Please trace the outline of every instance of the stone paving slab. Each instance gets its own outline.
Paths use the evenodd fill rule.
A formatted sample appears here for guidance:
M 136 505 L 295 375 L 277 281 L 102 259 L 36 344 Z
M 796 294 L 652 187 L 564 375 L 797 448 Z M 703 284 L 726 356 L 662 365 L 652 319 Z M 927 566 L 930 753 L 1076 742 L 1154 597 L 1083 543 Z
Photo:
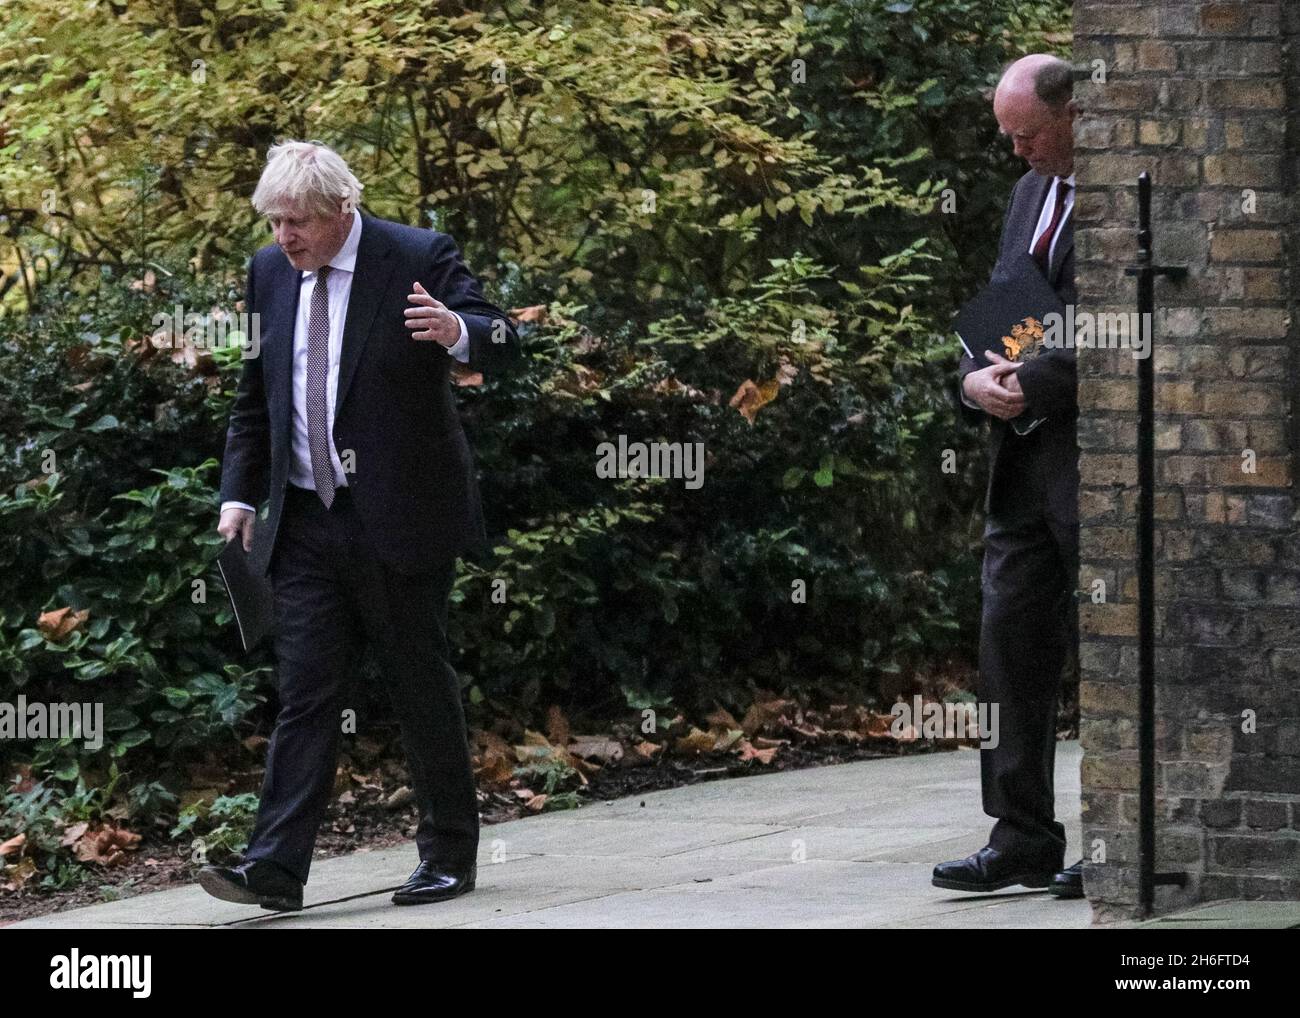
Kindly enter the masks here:
M 1207 903 L 1175 914 L 1126 925 L 1141 928 L 1166 929 L 1300 929 L 1300 902 L 1278 901 L 1222 901 Z
M 474 894 L 432 906 L 397 907 L 388 898 L 418 862 L 412 845 L 315 860 L 301 913 L 276 914 L 212 899 L 196 886 L 141 895 L 14 924 L 7 928 L 355 928 L 506 927 L 519 928 L 726 927 L 1057 928 L 1090 926 L 1091 912 L 1086 900 L 1060 901 L 1041 891 L 1014 888 L 994 895 L 970 895 L 935 889 L 929 882 L 934 863 L 968 854 L 983 846 L 992 822 L 981 812 L 978 752 L 959 750 L 714 781 L 484 827 L 481 838 L 478 886 Z M 1075 741 L 1057 746 L 1057 814 L 1068 830 L 1067 864 L 1080 856 L 1079 745 Z

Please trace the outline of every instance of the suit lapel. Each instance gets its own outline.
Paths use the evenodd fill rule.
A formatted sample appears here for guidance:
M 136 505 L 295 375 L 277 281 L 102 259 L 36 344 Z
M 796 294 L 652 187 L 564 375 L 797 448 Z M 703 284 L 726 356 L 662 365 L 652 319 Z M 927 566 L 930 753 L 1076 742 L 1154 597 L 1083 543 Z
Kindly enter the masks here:
M 284 423 L 291 421 L 293 400 L 292 383 L 294 337 L 301 286 L 301 272 L 297 270 L 281 255 L 275 262 L 275 277 L 271 280 L 272 305 L 266 333 L 275 339 L 261 352 L 267 359 L 265 376 L 274 398 L 268 401 L 270 405 L 277 405 L 285 409 Z
M 1059 280 L 1065 260 L 1074 247 L 1073 228 L 1073 210 L 1071 210 L 1062 227 L 1050 262 L 1048 277 L 1050 282 L 1055 285 Z
M 1035 174 L 1031 179 L 1030 200 L 1027 204 L 1027 213 L 1021 227 L 1021 238 L 1018 246 L 1020 251 L 1028 253 L 1030 249 L 1048 194 L 1052 178 Z
M 342 407 L 373 325 L 378 310 L 394 268 L 390 243 L 381 233 L 375 220 L 364 215 L 344 328 L 335 409 L 336 416 Z

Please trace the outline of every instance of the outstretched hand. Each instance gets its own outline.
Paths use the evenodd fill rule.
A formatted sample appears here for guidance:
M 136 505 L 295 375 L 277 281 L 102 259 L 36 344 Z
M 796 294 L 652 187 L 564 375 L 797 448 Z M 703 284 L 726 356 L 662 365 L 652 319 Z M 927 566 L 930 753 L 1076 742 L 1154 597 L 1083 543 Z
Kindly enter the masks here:
M 430 295 L 417 280 L 413 285 L 413 292 L 408 295 L 408 301 L 416 306 L 405 308 L 406 327 L 411 330 L 413 339 L 422 341 L 433 340 L 447 348 L 453 347 L 460 337 L 460 320 L 445 305 Z

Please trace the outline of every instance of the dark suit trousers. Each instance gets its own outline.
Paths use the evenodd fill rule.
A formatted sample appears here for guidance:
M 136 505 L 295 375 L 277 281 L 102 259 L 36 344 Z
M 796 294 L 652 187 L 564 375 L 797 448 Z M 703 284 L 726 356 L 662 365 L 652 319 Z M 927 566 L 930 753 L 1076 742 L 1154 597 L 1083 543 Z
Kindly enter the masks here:
M 306 882 L 315 839 L 333 787 L 349 683 L 360 664 L 366 639 L 374 643 L 390 699 L 398 718 L 420 818 L 416 838 L 420 859 L 461 866 L 475 861 L 478 839 L 477 801 L 458 679 L 448 660 L 446 617 L 455 561 L 429 572 L 406 576 L 382 564 L 366 547 L 349 491 L 340 488 L 329 510 L 314 492 L 289 486 L 271 568 L 275 604 L 277 676 L 280 709 L 271 739 L 258 816 L 244 859 L 268 858 Z
M 979 701 L 998 704 L 998 745 L 980 752 L 984 811 L 997 820 L 988 843 L 997 850 L 1027 853 L 1060 866 L 1066 843 L 1064 826 L 1055 820 L 1053 781 L 1057 708 L 1063 669 L 1071 642 L 1077 635 L 1078 524 L 1075 495 L 1061 490 L 1062 476 L 1070 477 L 1053 458 L 1038 455 L 1039 432 L 1022 438 L 1008 434 L 1003 466 L 1015 498 L 986 516 L 982 587 L 983 601 L 980 649 Z M 1048 499 L 1049 489 L 1059 497 Z

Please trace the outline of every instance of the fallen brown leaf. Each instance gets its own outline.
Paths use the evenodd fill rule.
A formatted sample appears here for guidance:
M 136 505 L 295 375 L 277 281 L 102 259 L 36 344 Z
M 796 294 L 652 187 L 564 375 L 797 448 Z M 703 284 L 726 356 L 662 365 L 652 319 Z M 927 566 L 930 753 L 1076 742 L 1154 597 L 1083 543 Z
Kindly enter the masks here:
M 89 827 L 89 823 L 84 821 L 72 825 L 66 828 L 60 841 L 60 847 L 69 847 L 77 843 L 85 834 Z
M 713 751 L 718 752 L 726 751 L 743 738 L 743 733 L 740 729 L 737 728 L 718 732 L 715 732 Z
M 507 785 L 513 777 L 514 767 L 514 752 L 507 741 L 494 732 L 483 730 L 474 732 L 474 743 L 480 748 L 476 757 L 475 772 L 481 786 L 501 788 Z
M 494 758 L 491 763 L 483 767 L 479 773 L 481 782 L 486 786 L 492 788 L 501 788 L 507 786 L 514 777 L 514 765 L 506 758 Z
M 759 410 L 768 403 L 775 399 L 780 386 L 775 379 L 758 385 L 751 379 L 746 379 L 737 389 L 727 405 L 738 410 L 749 424 L 753 424 Z
M 741 727 L 732 714 L 724 708 L 718 708 L 705 718 L 706 723 L 710 725 L 726 729 L 735 729 Z
M 706 395 L 704 392 L 684 383 L 671 375 L 658 381 L 651 387 L 652 391 L 660 395 L 679 396 L 689 399 L 696 400 L 705 399 Z
M 507 312 L 511 318 L 520 323 L 528 323 L 545 324 L 546 320 L 547 305 L 540 304 L 521 308 L 511 309 Z
M 43 613 L 38 618 L 37 627 L 46 638 L 52 642 L 61 642 L 74 632 L 87 621 L 89 614 L 88 610 L 74 611 L 69 607 L 59 609 Z
M 14 782 L 12 789 L 16 793 L 21 794 L 29 791 L 35 787 L 35 782 L 31 776 L 31 767 L 28 763 L 17 766 L 16 772 L 13 776 Z
M 755 747 L 747 740 L 743 740 L 737 745 L 740 752 L 740 761 L 745 762 L 751 760 L 756 760 L 763 765 L 767 765 L 771 763 L 777 751 L 776 747 L 761 749 Z
M 6 867 L 2 870 L 4 883 L 0 885 L 0 889 L 11 891 L 21 891 L 26 883 L 37 873 L 37 868 L 34 860 L 27 858 L 14 865 Z
M 575 362 L 568 365 L 568 371 L 562 373 L 555 383 L 555 388 L 572 395 L 579 396 L 600 390 L 605 377 L 604 373 Z
M 894 720 L 894 715 L 867 712 L 867 716 L 859 722 L 858 730 L 868 737 L 890 737 L 890 730 Z
M 623 746 L 618 741 L 600 736 L 578 736 L 573 738 L 568 748 L 571 754 L 586 760 L 596 760 L 603 764 L 610 764 L 619 762 L 623 757 L 624 753 Z
M 765 700 L 757 700 L 750 706 L 740 724 L 741 728 L 747 736 L 751 737 L 765 726 L 779 719 L 789 710 L 795 706 L 791 700 L 773 698 Z
M 674 748 L 679 752 L 698 754 L 710 752 L 715 748 L 716 737 L 711 733 L 692 727 L 688 734 L 679 738 L 675 741 Z
M 88 831 L 79 839 L 74 849 L 74 855 L 80 861 L 109 867 L 124 865 L 128 862 L 126 852 L 135 850 L 141 840 L 141 836 L 128 830 L 106 825 Z
M 497 787 L 507 785 L 513 776 L 514 768 L 509 759 L 504 756 L 495 755 L 487 759 L 482 765 L 475 769 L 480 785 Z

